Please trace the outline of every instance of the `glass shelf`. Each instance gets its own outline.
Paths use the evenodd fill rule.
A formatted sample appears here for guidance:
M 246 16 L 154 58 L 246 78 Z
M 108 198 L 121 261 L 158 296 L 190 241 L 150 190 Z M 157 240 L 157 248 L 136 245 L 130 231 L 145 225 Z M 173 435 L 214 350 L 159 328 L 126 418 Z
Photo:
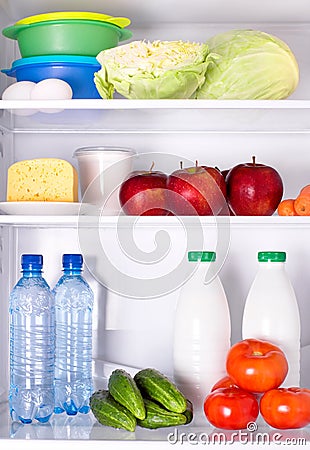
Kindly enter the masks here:
M 233 133 L 277 133 L 310 133 L 310 100 L 283 100 L 279 101 L 267 100 L 213 100 L 128 100 L 124 99 L 104 100 L 80 100 L 54 101 L 8 101 L 0 100 L 0 118 L 2 133 L 10 132 L 19 133 L 48 132 L 103 133 L 199 133 L 226 132 Z M 19 115 L 32 112 L 32 115 Z
M 39 216 L 35 215 L 31 216 L 21 215 L 0 215 L 0 226 L 27 226 L 33 228 L 38 226 L 43 227 L 100 227 L 107 227 L 112 228 L 121 226 L 130 228 L 133 227 L 182 227 L 186 226 L 191 227 L 204 226 L 202 227 L 223 226 L 237 228 L 247 228 L 251 227 L 266 228 L 310 228 L 310 216 L 300 216 L 296 217 L 288 216 L 229 216 L 180 216 L 176 217 L 168 216 L 128 216 L 124 215 L 114 216 L 107 215 L 77 216 Z
M 187 448 L 192 445 L 212 445 L 212 448 L 222 448 L 223 444 L 232 445 L 236 448 L 243 448 L 246 443 L 251 444 L 252 448 L 262 448 L 262 444 L 268 448 L 276 448 L 280 445 L 293 445 L 300 448 L 306 447 L 310 440 L 310 427 L 298 430 L 280 430 L 272 429 L 264 424 L 258 422 L 257 431 L 228 431 L 216 429 L 210 426 L 205 420 L 205 424 L 191 424 L 180 427 L 172 427 L 155 430 L 149 430 L 137 427 L 135 432 L 129 432 L 125 430 L 115 429 L 100 425 L 91 413 L 85 416 L 79 415 L 71 417 L 67 416 L 53 416 L 48 424 L 42 425 L 35 424 L 25 425 L 10 422 L 7 403 L 2 403 L 0 407 L 0 417 L 1 421 L 0 436 L 3 445 L 8 450 L 19 448 L 21 439 L 23 439 L 23 448 L 34 450 L 43 446 L 49 450 L 55 448 L 55 439 L 59 449 L 69 449 L 86 444 L 88 449 L 102 449 L 103 444 L 105 449 L 142 449 L 146 447 L 152 449 Z

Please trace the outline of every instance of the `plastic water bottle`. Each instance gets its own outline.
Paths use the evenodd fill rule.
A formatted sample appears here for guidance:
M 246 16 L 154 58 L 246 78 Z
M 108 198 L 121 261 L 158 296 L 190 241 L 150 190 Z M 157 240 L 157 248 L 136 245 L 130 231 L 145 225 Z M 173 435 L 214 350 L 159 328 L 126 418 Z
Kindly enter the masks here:
M 92 392 L 92 313 L 94 297 L 91 288 L 81 275 L 83 263 L 82 254 L 64 254 L 63 259 L 63 274 L 54 289 L 55 297 L 56 325 L 56 350 L 55 373 L 55 407 L 54 412 L 57 414 L 65 412 L 69 415 L 75 415 L 79 412 L 85 414 L 89 412 L 89 399 Z
M 259 268 L 257 274 L 249 291 L 244 308 L 242 330 L 242 335 L 244 339 L 249 338 L 255 338 L 269 341 L 278 346 L 283 350 L 287 358 L 289 366 L 288 374 L 282 386 L 299 386 L 300 380 L 300 335 L 301 331 L 299 310 L 295 293 L 285 269 L 286 252 L 278 252 L 268 251 L 258 253 Z
M 196 417 L 202 416 L 204 399 L 214 384 L 221 378 L 226 375 L 226 356 L 230 347 L 231 325 L 229 308 L 225 292 L 219 277 L 216 273 L 214 263 L 216 256 L 215 252 L 188 252 L 188 262 L 197 266 L 192 276 L 181 289 L 176 311 L 175 321 L 173 361 L 174 367 L 174 379 L 178 387 L 193 404 Z M 205 280 L 208 272 L 208 281 Z
M 46 281 L 42 276 L 43 255 L 30 255 L 26 254 L 21 257 L 22 277 L 13 289 L 10 296 L 10 381 L 9 406 L 12 419 L 24 423 L 30 423 L 35 419 L 42 423 L 47 422 L 54 411 L 54 372 L 55 350 L 55 330 L 54 297 Z

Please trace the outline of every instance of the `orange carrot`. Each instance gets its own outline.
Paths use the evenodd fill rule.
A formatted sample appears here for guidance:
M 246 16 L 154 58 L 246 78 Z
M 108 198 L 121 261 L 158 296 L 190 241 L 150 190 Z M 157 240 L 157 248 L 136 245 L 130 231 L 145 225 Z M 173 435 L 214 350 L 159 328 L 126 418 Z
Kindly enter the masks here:
M 294 199 L 283 199 L 278 206 L 277 211 L 280 216 L 294 216 L 298 215 L 295 210 L 294 205 Z
M 299 194 L 300 195 L 310 195 L 310 184 L 309 184 L 305 186 L 304 186 L 301 190 Z
M 298 215 L 305 216 L 309 216 L 310 214 L 310 194 L 306 195 L 302 194 L 304 195 L 300 195 L 295 199 L 294 203 L 294 207 L 297 214 Z

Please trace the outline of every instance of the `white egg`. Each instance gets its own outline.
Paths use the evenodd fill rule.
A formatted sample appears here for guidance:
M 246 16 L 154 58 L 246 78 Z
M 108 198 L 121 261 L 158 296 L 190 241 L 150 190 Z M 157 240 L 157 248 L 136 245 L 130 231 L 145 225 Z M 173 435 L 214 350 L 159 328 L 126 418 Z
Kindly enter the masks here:
M 5 89 L 2 95 L 2 100 L 31 100 L 31 93 L 33 89 L 36 85 L 34 82 L 28 81 L 21 81 L 12 84 Z M 34 114 L 38 111 L 31 109 L 15 109 L 11 111 L 16 115 L 23 116 L 29 116 Z
M 30 100 L 31 96 L 31 92 L 33 88 L 34 88 L 36 84 L 31 81 L 19 81 L 16 83 L 12 84 L 3 91 L 2 98 L 2 100 Z
M 21 81 L 12 84 L 5 89 L 2 95 L 2 99 L 5 100 L 29 100 L 31 97 L 31 93 L 36 84 L 34 82 L 28 81 Z
M 73 93 L 70 85 L 66 82 L 60 79 L 52 78 L 48 78 L 50 79 L 45 79 L 37 83 L 35 87 L 31 93 L 31 99 L 36 100 L 68 100 L 72 98 Z M 44 108 L 39 110 L 41 112 L 50 114 L 62 112 L 62 109 L 58 109 L 52 108 L 48 109 Z
M 68 83 L 60 79 L 52 78 L 48 78 L 50 79 L 45 79 L 37 83 L 33 90 L 31 92 L 31 99 L 36 100 L 62 100 L 71 99 L 73 94 L 71 87 Z

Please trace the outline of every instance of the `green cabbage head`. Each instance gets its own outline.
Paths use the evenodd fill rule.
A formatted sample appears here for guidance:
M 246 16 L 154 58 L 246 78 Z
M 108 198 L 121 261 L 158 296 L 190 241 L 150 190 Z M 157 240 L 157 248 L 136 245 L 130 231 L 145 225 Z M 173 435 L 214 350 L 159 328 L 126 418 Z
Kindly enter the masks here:
M 209 52 L 207 44 L 178 41 L 136 41 L 100 52 L 96 57 L 101 65 L 101 70 L 95 73 L 95 83 L 98 91 L 102 98 L 111 99 L 115 91 L 128 99 L 185 99 L 193 97 L 197 89 L 204 83 L 207 67 L 209 63 Z
M 205 84 L 196 92 L 196 99 L 270 99 L 274 100 L 286 98 L 293 93 L 299 83 L 299 68 L 293 53 L 283 41 L 267 33 L 253 30 L 232 30 L 215 36 L 207 41 L 210 52 L 219 56 L 213 59 L 207 70 Z

